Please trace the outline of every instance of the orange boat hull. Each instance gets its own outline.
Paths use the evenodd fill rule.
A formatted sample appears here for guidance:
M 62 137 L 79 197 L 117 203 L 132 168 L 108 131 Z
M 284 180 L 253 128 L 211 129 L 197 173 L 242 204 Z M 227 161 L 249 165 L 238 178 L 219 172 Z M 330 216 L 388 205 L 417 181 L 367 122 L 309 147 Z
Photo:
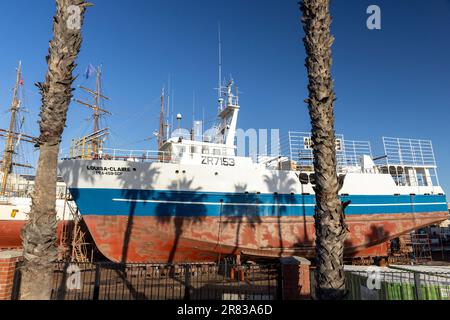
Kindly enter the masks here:
M 22 248 L 22 243 L 21 232 L 26 222 L 27 221 L 21 220 L 17 221 L 11 220 L 6 220 L 0 221 L 0 249 L 15 249 Z M 73 223 L 69 221 L 58 222 L 57 233 L 57 237 L 60 242 L 62 235 L 64 228 L 68 229 Z
M 119 216 L 92 216 L 83 217 L 97 246 L 103 255 L 112 261 L 137 263 L 152 262 L 165 262 L 216 261 L 221 257 L 238 254 L 263 257 L 276 257 L 294 255 L 313 258 L 315 254 L 315 236 L 314 219 L 310 217 L 236 217 L 232 218 L 206 217 L 161 217 L 137 216 L 133 217 Z M 356 215 L 348 216 L 346 220 L 350 231 L 346 242 L 345 257 L 372 256 L 387 256 L 387 242 L 411 231 L 448 219 L 448 212 L 430 212 L 432 213 Z

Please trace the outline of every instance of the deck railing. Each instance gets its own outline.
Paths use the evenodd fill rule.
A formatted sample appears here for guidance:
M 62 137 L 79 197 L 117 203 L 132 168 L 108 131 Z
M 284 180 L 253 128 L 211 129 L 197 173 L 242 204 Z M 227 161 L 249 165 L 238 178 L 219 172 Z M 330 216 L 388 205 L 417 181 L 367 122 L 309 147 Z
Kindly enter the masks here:
M 65 160 L 71 159 L 94 160 L 115 160 L 119 161 L 142 162 L 174 162 L 177 158 L 172 153 L 168 152 L 152 150 L 135 150 L 121 149 L 103 148 L 101 153 L 79 156 L 63 156 L 62 159 Z

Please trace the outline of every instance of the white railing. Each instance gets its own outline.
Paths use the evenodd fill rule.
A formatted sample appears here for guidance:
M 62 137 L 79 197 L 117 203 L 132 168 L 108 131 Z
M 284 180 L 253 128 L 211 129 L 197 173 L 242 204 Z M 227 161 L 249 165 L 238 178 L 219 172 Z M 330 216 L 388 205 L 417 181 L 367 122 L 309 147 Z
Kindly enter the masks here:
M 65 160 L 109 160 L 135 162 L 151 162 L 174 163 L 178 163 L 184 159 L 192 159 L 196 157 L 206 156 L 219 157 L 236 157 L 228 154 L 229 148 L 211 148 L 211 152 L 207 152 L 200 146 L 194 146 L 186 145 L 181 148 L 171 152 L 167 151 L 145 150 L 135 150 L 121 149 L 103 148 L 101 152 L 97 154 L 74 156 L 70 155 L 61 158 Z M 195 153 L 191 151 L 195 149 Z M 212 151 L 219 151 L 216 153 Z
M 71 159 L 94 160 L 115 160 L 137 162 L 172 162 L 173 157 L 172 153 L 168 152 L 151 150 L 133 150 L 123 149 L 103 148 L 102 151 L 97 154 L 93 153 L 89 155 L 77 156 L 66 156 L 61 158 L 66 159 Z
M 385 153 L 387 156 L 386 161 L 388 165 L 412 166 L 429 167 L 436 168 L 436 162 L 432 142 L 433 141 L 427 140 L 409 139 L 401 138 L 383 137 L 383 142 Z
M 138 162 L 148 162 L 146 161 L 155 162 L 153 161 L 165 162 L 170 161 L 171 155 L 169 152 L 150 150 L 134 150 L 118 149 L 114 149 L 104 148 L 102 152 L 98 155 L 99 159 L 110 160 L 120 160 Z
M 288 156 L 278 155 L 274 156 L 255 154 L 251 154 L 249 157 L 253 159 L 257 164 L 265 165 L 267 169 L 279 170 L 283 168 L 283 170 L 288 170 L 285 168 L 293 168 L 292 164 L 293 165 L 297 165 L 297 168 L 304 168 L 302 170 L 306 170 L 309 172 L 313 167 L 313 157 L 311 153 L 310 157 L 312 157 L 306 161 L 302 161 L 300 162 L 293 160 Z M 360 163 L 361 157 L 359 156 L 348 156 L 345 158 L 337 154 L 337 169 L 338 173 L 342 174 L 349 173 L 377 173 L 377 169 L 369 169 L 363 170 Z M 282 166 L 279 165 L 281 163 L 285 164 Z M 289 163 L 289 161 L 293 161 L 293 163 Z

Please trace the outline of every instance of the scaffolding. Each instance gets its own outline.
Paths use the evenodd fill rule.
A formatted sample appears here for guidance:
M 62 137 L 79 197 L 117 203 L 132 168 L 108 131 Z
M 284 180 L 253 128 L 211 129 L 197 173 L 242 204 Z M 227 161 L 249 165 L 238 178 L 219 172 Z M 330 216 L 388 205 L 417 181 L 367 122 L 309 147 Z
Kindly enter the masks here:
M 428 234 L 415 233 L 411 233 L 411 243 L 413 250 L 413 257 L 414 262 L 418 264 L 433 261 L 432 257 L 431 246 L 430 240 Z
M 431 242 L 428 234 L 412 232 L 412 233 L 405 234 L 394 240 L 391 244 L 391 248 L 390 255 L 388 261 L 392 264 L 409 264 L 413 263 L 418 264 L 422 264 L 427 263 L 433 261 L 432 254 L 431 246 Z
M 66 224 L 68 223 L 63 224 L 63 228 L 61 236 L 59 249 L 60 255 L 60 260 L 69 260 L 74 263 L 87 263 L 93 261 L 93 249 L 92 244 L 86 241 L 87 234 L 83 230 L 81 226 L 82 218 L 78 210 L 74 204 L 69 192 L 66 189 L 66 194 L 63 212 L 64 220 L 68 215 L 68 221 L 73 221 L 72 225 Z M 92 250 L 88 250 L 90 246 Z
M 387 261 L 391 264 L 410 264 L 412 259 L 413 251 L 410 233 L 401 236 L 396 239 L 392 240 L 390 244 L 390 253 Z
M 109 134 L 109 129 L 105 128 L 87 136 L 77 139 L 72 140 L 70 151 L 70 158 L 73 159 L 89 160 L 93 160 L 101 158 L 103 149 L 103 142 Z

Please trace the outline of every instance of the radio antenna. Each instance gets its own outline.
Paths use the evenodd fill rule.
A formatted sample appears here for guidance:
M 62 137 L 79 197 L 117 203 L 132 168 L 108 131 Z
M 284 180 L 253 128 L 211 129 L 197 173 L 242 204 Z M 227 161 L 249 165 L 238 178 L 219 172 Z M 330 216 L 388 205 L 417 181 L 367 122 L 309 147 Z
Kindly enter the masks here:
M 219 109 L 219 113 L 222 109 L 223 102 L 222 95 L 222 50 L 221 31 L 221 25 L 219 20 L 218 23 L 218 32 L 219 50 L 219 63 L 218 70 L 219 68 L 218 81 L 218 97 Z
M 195 89 L 193 92 L 193 101 L 192 116 L 192 123 L 194 123 L 195 119 L 195 106 L 196 100 Z

